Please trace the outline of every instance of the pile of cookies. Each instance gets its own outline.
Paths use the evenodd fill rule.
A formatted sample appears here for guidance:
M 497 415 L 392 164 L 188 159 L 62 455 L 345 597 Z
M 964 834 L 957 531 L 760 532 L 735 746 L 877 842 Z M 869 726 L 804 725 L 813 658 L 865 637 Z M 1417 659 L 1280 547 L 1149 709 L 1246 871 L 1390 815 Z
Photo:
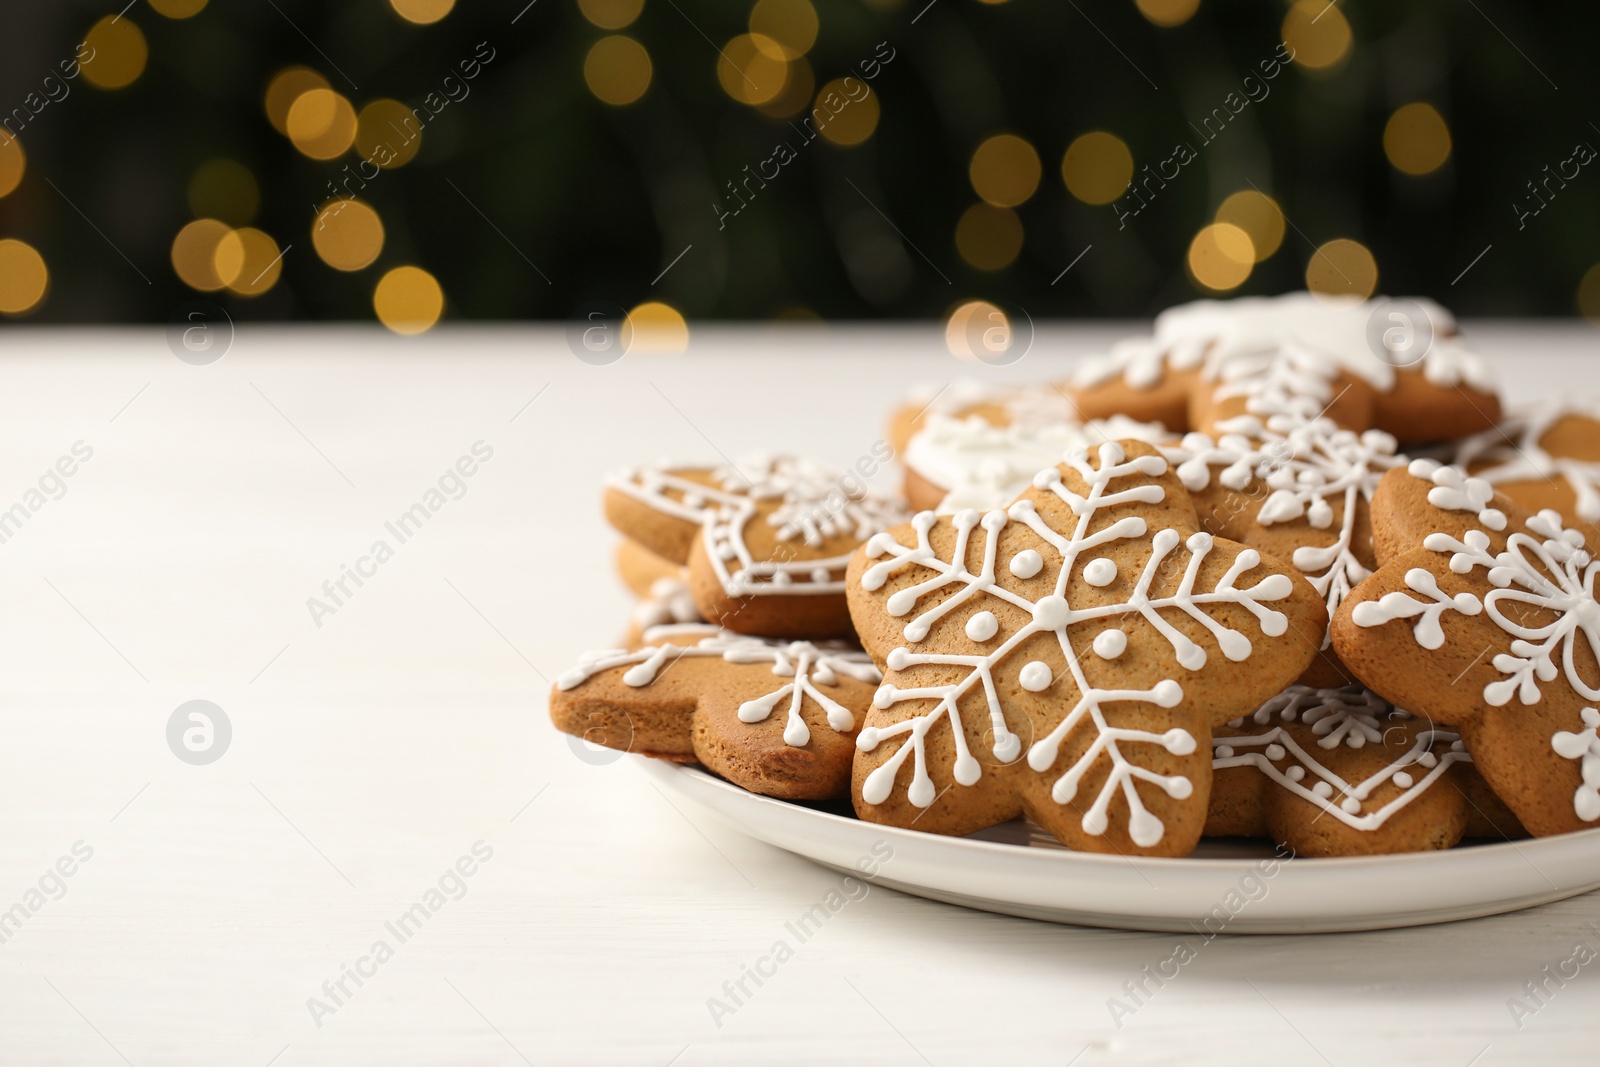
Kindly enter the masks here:
M 597 744 L 702 766 L 753 793 L 794 800 L 848 798 L 863 821 L 958 836 L 1024 816 L 1075 850 L 1157 856 L 1187 856 L 1203 836 L 1264 837 L 1306 856 L 1349 856 L 1448 848 L 1467 838 L 1541 837 L 1600 825 L 1600 406 L 1563 401 L 1505 417 L 1489 366 L 1460 339 L 1450 314 L 1430 301 L 1367 302 L 1295 295 L 1184 305 L 1158 316 L 1152 336 L 1123 342 L 1064 382 L 1000 389 L 956 384 L 910 398 L 891 416 L 889 444 L 844 472 L 785 455 L 707 466 L 652 465 L 614 475 L 605 486 L 605 515 L 623 537 L 617 566 L 641 600 L 623 646 L 587 654 L 556 682 L 549 707 L 557 728 Z M 868 488 L 880 466 L 900 461 L 906 504 Z

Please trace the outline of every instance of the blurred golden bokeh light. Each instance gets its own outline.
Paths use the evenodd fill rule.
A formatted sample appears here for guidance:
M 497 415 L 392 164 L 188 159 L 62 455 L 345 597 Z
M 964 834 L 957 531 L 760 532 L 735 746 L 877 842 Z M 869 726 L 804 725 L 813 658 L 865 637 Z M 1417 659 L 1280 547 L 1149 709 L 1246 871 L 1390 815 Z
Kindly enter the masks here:
M 639 304 L 628 312 L 623 323 L 621 334 L 624 351 L 631 353 L 657 354 L 683 352 L 688 347 L 689 333 L 687 324 L 682 314 L 668 304 L 652 301 Z
M 1331 71 L 1347 59 L 1352 41 L 1350 25 L 1340 10 L 1328 0 L 1298 0 L 1286 14 L 1282 27 L 1283 41 L 1292 49 L 1293 61 L 1312 71 Z
M 1364 299 L 1371 296 L 1376 290 L 1378 281 L 1378 268 L 1372 253 L 1361 243 L 1352 239 L 1338 238 L 1324 243 L 1313 256 L 1307 266 L 1305 277 L 1307 289 L 1315 293 L 1337 296 L 1348 296 Z
M 1080 201 L 1094 205 L 1107 204 L 1121 196 L 1126 189 L 1134 171 L 1133 158 L 1125 142 L 1113 134 L 1103 131 L 1091 131 L 1080 136 L 1073 141 L 1064 154 L 1061 167 L 1063 180 L 1069 192 Z
M 185 225 L 175 237 L 171 249 L 171 260 L 175 273 L 189 287 L 205 292 L 214 292 L 225 288 L 225 282 L 218 274 L 216 267 L 216 254 L 222 239 L 232 233 L 232 228 L 222 221 L 212 218 L 202 218 Z
M 1000 270 L 1010 265 L 1020 253 L 1024 240 L 1023 226 L 1014 211 L 984 203 L 971 205 L 963 214 L 957 224 L 955 242 L 962 259 L 975 268 L 987 271 Z
M 0 130 L 0 199 L 16 189 L 23 179 L 26 169 L 26 156 L 19 139 Z
M 759 105 L 772 100 L 782 92 L 787 79 L 788 67 L 783 46 L 771 38 L 757 34 L 744 34 L 730 40 L 721 51 L 717 66 L 719 83 L 728 95 L 741 103 Z
M 749 18 L 749 29 L 758 45 L 769 40 L 779 47 L 778 58 L 789 60 L 805 55 L 815 43 L 819 25 L 817 14 L 809 0 L 757 0 Z
M 815 127 L 822 137 L 836 145 L 847 147 L 862 143 L 871 137 L 877 126 L 880 115 L 877 93 L 870 93 L 857 99 L 850 99 L 844 79 L 836 79 L 824 85 L 817 95 L 812 114 Z M 865 84 L 856 79 L 851 79 L 860 90 Z
M 591 92 L 602 102 L 616 106 L 628 105 L 639 99 L 649 87 L 653 72 L 651 60 L 644 46 L 632 38 L 624 35 L 613 35 L 601 39 L 592 46 L 585 59 L 584 78 Z
M 208 0 L 149 0 L 150 6 L 158 13 L 168 18 L 179 20 L 189 18 L 200 13 L 207 5 Z
M 1241 190 L 1228 197 L 1218 208 L 1214 221 L 1233 225 L 1241 230 L 1249 237 L 1253 250 L 1255 262 L 1260 262 L 1272 256 L 1280 248 L 1285 232 L 1285 218 L 1278 204 L 1270 197 L 1255 190 Z
M 215 273 L 229 290 L 241 296 L 252 297 L 265 293 L 276 284 L 282 270 L 282 255 L 275 240 L 260 229 L 247 227 L 227 232 L 218 243 L 213 258 Z
M 269 84 L 264 95 L 264 108 L 270 123 L 279 133 L 288 136 L 287 120 L 290 109 L 297 99 L 305 93 L 315 89 L 330 89 L 329 82 L 319 73 L 307 67 L 289 67 L 279 72 Z
M 969 178 L 977 195 L 990 204 L 999 207 L 1014 207 L 1025 202 L 1033 196 L 1039 184 L 1042 168 L 1038 153 L 1028 141 L 1012 134 L 999 134 L 984 141 L 974 153 L 969 166 Z
M 44 297 L 48 287 L 49 273 L 42 256 L 31 246 L 19 240 L 7 238 L 0 241 L 0 313 L 15 315 L 26 313 L 36 307 Z
M 972 348 L 975 338 L 985 353 L 998 354 L 1009 350 L 1012 342 L 1012 333 L 1009 319 L 1001 309 L 992 303 L 984 300 L 972 300 L 963 303 L 954 309 L 947 320 L 945 335 L 947 347 L 951 354 L 964 359 L 979 359 L 983 355 Z
M 388 99 L 377 99 L 362 107 L 357 119 L 356 146 L 360 156 L 386 170 L 401 167 L 415 157 L 422 144 L 422 130 L 412 111 L 399 101 Z
M 1136 0 L 1137 6 L 1146 19 L 1157 26 L 1168 27 L 1178 26 L 1189 20 L 1198 9 L 1200 0 Z
M 1231 223 L 1219 222 L 1204 227 L 1193 239 L 1188 252 L 1187 263 L 1192 278 L 1202 287 L 1213 292 L 1225 292 L 1236 288 L 1248 278 L 1256 261 L 1256 253 L 1247 231 Z
M 1194 17 L 1194 12 L 1200 10 L 1200 0 L 1138 0 L 1139 14 L 1160 26 L 1180 26 Z
M 1578 287 L 1576 297 L 1577 309 L 1592 323 L 1600 327 L 1600 264 L 1595 264 L 1582 276 Z
M 148 57 L 148 48 L 143 34 L 130 19 L 107 15 L 92 26 L 83 41 L 91 51 L 90 58 L 81 63 L 81 71 L 87 81 L 101 89 L 119 89 L 131 84 L 143 73 Z
M 613 30 L 624 28 L 637 19 L 642 10 L 644 0 L 579 0 L 579 8 L 584 17 L 594 25 L 602 29 Z
M 404 335 L 420 334 L 432 328 L 443 314 L 444 294 L 437 280 L 427 271 L 415 266 L 402 266 L 390 270 L 380 279 L 374 291 L 373 304 L 377 317 L 388 329 Z
M 1416 176 L 1426 175 L 1438 169 L 1448 160 L 1452 149 L 1451 135 L 1445 120 L 1433 106 L 1424 102 L 1415 102 L 1401 107 L 1392 114 L 1385 127 L 1383 138 L 1384 151 L 1391 164 L 1404 173 Z
M 357 120 L 353 106 L 345 97 L 329 89 L 310 89 L 302 94 L 290 106 L 286 119 L 287 133 L 299 151 L 312 159 L 331 160 L 348 151 L 356 138 Z
M 247 224 L 254 219 L 260 205 L 260 189 L 252 173 L 240 163 L 230 159 L 221 158 L 208 161 L 197 168 L 188 185 L 187 199 L 192 214 L 198 217 L 214 217 L 234 226 Z
M 437 22 L 449 14 L 455 6 L 455 0 L 389 0 L 391 7 L 402 18 L 414 24 L 425 25 Z
M 810 63 L 802 57 L 789 61 L 787 69 L 787 78 L 783 91 L 767 103 L 756 106 L 758 111 L 770 117 L 779 118 L 791 118 L 810 107 L 815 89 L 814 75 Z
M 365 203 L 354 199 L 336 199 L 323 206 L 312 226 L 312 242 L 319 257 L 329 266 L 342 271 L 356 271 L 366 267 L 376 260 L 383 248 L 385 233 L 381 218 L 375 210 Z

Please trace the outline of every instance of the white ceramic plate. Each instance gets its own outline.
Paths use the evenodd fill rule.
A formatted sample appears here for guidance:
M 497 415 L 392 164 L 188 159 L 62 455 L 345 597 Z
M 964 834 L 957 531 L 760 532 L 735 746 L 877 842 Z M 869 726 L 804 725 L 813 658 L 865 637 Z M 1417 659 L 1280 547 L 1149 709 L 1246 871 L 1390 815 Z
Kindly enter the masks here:
M 1347 859 L 1282 859 L 1265 844 L 1205 842 L 1194 856 L 1181 859 L 1132 858 L 1072 852 L 1024 822 L 1011 823 L 961 839 L 870 824 L 814 806 L 759 797 L 694 767 L 641 759 L 645 771 L 659 786 L 708 811 L 745 834 L 835 869 L 859 875 L 864 864 L 877 870 L 873 883 L 943 902 L 1034 919 L 1099 927 L 1192 933 L 1308 933 L 1384 929 L 1463 919 L 1519 910 L 1600 888 L 1600 829 L 1542 839 L 1466 846 L 1446 851 Z

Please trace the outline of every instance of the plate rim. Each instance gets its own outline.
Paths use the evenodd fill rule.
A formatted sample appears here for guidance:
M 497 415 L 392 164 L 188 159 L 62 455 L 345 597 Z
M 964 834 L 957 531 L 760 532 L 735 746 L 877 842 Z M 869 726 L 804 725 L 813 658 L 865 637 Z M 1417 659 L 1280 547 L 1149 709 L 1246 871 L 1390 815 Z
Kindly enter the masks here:
M 1154 865 L 1155 869 L 1223 873 L 1276 860 L 1287 868 L 1309 861 L 1329 873 L 1360 872 L 1374 867 L 1405 868 L 1431 865 L 1430 874 L 1439 874 L 1437 868 L 1480 861 L 1480 857 L 1517 854 L 1526 859 L 1525 850 L 1533 847 L 1544 853 L 1579 851 L 1589 842 L 1600 848 L 1600 826 L 1564 834 L 1445 849 L 1350 857 L 1275 856 L 1248 858 L 1160 857 L 1029 847 L 962 836 L 944 835 L 853 819 L 781 799 L 754 793 L 715 775 L 696 764 L 672 763 L 640 756 L 646 771 L 666 781 L 692 780 L 702 787 L 714 789 L 752 806 L 771 806 L 792 818 L 809 818 L 846 827 L 889 834 L 901 839 L 928 842 L 936 840 L 1002 857 L 1030 857 L 1029 862 L 1075 866 L 1079 864 L 1118 867 L 1129 863 Z

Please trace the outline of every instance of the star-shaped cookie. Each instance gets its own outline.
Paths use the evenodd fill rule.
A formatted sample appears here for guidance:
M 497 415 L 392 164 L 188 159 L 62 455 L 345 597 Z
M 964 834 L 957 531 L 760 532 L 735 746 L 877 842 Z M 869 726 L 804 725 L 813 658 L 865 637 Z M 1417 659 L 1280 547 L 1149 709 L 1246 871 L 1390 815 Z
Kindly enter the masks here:
M 847 579 L 852 615 L 867 651 L 887 670 L 859 738 L 853 790 L 857 814 L 865 820 L 950 834 L 968 833 L 1024 814 L 1075 849 L 1179 856 L 1190 852 L 1203 827 L 1211 774 L 1210 728 L 1253 710 L 1296 678 L 1321 644 L 1327 614 L 1321 598 L 1298 573 L 1248 547 L 1202 532 L 1183 486 L 1158 451 L 1139 441 L 1120 441 L 1073 453 L 1035 476 L 1031 488 L 1006 509 L 968 510 L 943 518 L 929 511 L 869 541 L 853 558 Z

